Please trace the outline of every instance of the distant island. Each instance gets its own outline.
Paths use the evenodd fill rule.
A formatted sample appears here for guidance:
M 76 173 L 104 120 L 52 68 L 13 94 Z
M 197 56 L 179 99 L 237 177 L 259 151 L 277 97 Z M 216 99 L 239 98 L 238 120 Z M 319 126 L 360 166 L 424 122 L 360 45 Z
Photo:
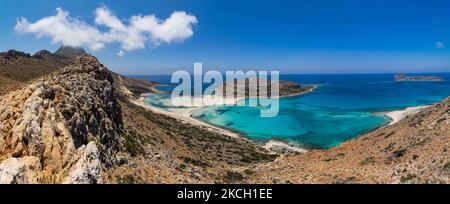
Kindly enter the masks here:
M 397 74 L 394 76 L 394 80 L 397 81 L 443 81 L 444 79 L 443 77 L 433 76 L 407 76 L 403 74 Z

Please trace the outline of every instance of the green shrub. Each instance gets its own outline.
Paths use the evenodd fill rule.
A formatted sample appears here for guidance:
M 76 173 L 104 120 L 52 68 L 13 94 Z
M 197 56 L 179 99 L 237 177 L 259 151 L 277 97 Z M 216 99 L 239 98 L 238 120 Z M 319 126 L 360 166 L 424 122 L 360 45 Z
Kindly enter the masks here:
M 120 184 L 141 184 L 146 183 L 137 178 L 132 175 L 125 175 L 123 176 L 116 176 L 117 183 Z
M 411 181 L 412 180 L 417 177 L 415 174 L 407 174 L 406 176 L 402 176 L 400 181 L 402 182 L 400 183 L 407 183 Z
M 366 165 L 375 163 L 375 158 L 371 156 L 372 157 L 368 157 L 361 161 L 360 164 L 362 165 Z
M 236 183 L 241 181 L 245 178 L 244 177 L 241 173 L 232 171 L 227 171 L 227 172 L 224 176 L 222 180 L 226 183 Z

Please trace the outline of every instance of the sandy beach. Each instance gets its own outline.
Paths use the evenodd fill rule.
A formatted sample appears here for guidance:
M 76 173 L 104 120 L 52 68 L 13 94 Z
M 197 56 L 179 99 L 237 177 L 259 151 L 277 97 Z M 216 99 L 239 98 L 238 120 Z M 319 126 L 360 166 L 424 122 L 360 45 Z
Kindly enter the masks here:
M 268 150 L 272 152 L 283 153 L 287 154 L 294 153 L 306 153 L 307 151 L 306 149 L 299 147 L 297 147 L 286 142 L 278 140 L 270 140 L 264 144 L 263 147 Z
M 131 102 L 156 113 L 163 114 L 170 117 L 177 119 L 183 122 L 202 127 L 212 131 L 232 137 L 242 139 L 253 143 L 250 139 L 243 137 L 238 133 L 219 127 L 209 124 L 191 117 L 192 113 L 201 108 L 208 106 L 209 105 L 197 106 L 189 108 L 177 109 L 170 109 L 170 111 L 163 110 L 145 103 L 144 101 L 146 94 L 142 94 L 139 99 L 132 99 Z M 271 140 L 260 146 L 273 153 L 280 153 L 280 151 L 291 153 L 304 153 L 308 151 L 302 148 L 296 147 L 291 145 L 286 142 L 277 140 Z M 206 99 L 206 104 L 217 104 L 218 99 Z M 236 99 L 233 103 L 237 103 L 240 99 Z
M 237 138 L 242 138 L 239 134 L 225 129 L 220 128 L 195 119 L 190 116 L 193 112 L 202 107 L 194 107 L 190 108 L 178 109 L 177 110 L 173 112 L 160 109 L 147 104 L 146 105 L 144 101 L 146 94 L 144 94 L 138 99 L 131 99 L 131 102 L 156 113 L 162 114 L 179 120 L 183 122 L 198 126 L 200 126 L 212 131 L 232 137 Z
M 390 125 L 394 124 L 398 122 L 402 119 L 410 115 L 417 113 L 421 110 L 430 106 L 418 106 L 416 107 L 409 107 L 405 109 L 401 110 L 392 111 L 388 112 L 384 112 L 380 113 L 390 118 L 391 120 Z

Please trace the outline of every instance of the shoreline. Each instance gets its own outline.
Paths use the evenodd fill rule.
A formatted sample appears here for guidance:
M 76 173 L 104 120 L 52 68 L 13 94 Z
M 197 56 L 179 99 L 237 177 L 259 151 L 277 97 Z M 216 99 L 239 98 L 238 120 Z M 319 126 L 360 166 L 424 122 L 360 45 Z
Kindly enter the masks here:
M 229 129 L 213 125 L 191 117 L 193 112 L 207 106 L 187 108 L 183 110 L 178 110 L 173 112 L 160 109 L 151 105 L 145 104 L 145 96 L 152 93 L 144 93 L 146 94 L 141 94 L 140 98 L 130 98 L 130 101 L 136 105 L 137 105 L 155 113 L 162 114 L 176 119 L 182 122 L 186 123 L 203 128 L 221 134 L 234 138 L 241 139 L 250 142 L 263 148 L 272 153 L 284 155 L 287 154 L 304 153 L 308 152 L 308 149 L 298 147 L 294 145 L 289 144 L 289 142 L 283 141 L 276 139 L 271 139 L 266 142 L 267 143 L 261 144 L 256 143 L 250 139 L 245 137 L 239 132 L 233 131 Z M 238 102 L 238 99 L 234 102 Z
M 279 96 L 279 98 L 286 98 L 298 96 L 304 95 L 312 92 L 320 86 L 320 85 L 315 84 L 311 84 L 309 85 L 313 87 L 311 89 L 301 93 L 291 94 L 286 95 L 282 96 Z
M 156 107 L 149 105 L 145 104 L 145 96 L 149 94 L 141 94 L 140 98 L 136 99 L 131 97 L 130 101 L 136 105 L 140 106 L 146 109 L 156 113 L 165 115 L 176 119 L 189 124 L 202 127 L 215 132 L 218 133 L 222 134 L 235 138 L 242 138 L 239 134 L 225 129 L 220 128 L 204 122 L 191 117 L 190 116 L 198 107 L 189 108 L 184 112 L 178 111 L 180 112 L 174 112 L 166 111 Z
M 411 115 L 415 114 L 419 112 L 423 109 L 431 106 L 432 105 L 428 105 L 424 106 L 417 106 L 409 107 L 399 110 L 388 111 L 384 112 L 379 112 L 375 114 L 383 115 L 387 117 L 391 120 L 389 124 L 386 124 L 389 126 L 397 123 L 403 119 L 404 118 Z
M 250 139 L 243 136 L 242 133 L 208 123 L 192 117 L 193 112 L 202 108 L 215 104 L 218 100 L 212 99 L 204 105 L 192 107 L 188 107 L 181 109 L 173 109 L 165 110 L 145 103 L 145 97 L 151 93 L 141 94 L 140 99 L 133 98 L 129 100 L 135 104 L 154 112 L 168 116 L 189 124 L 203 128 L 217 133 L 251 142 L 263 148 L 272 153 L 278 153 L 282 155 L 297 153 L 305 153 L 309 151 L 308 149 L 299 147 L 288 142 L 277 139 L 271 139 L 262 144 L 256 143 Z M 391 120 L 390 123 L 384 126 L 390 126 L 395 124 L 404 118 L 419 112 L 423 109 L 431 106 L 430 104 L 425 106 L 408 107 L 404 109 L 374 113 L 374 114 L 383 115 Z M 320 85 L 314 85 L 314 87 L 307 91 L 300 94 L 296 94 L 283 96 L 279 98 L 293 97 L 309 93 L 316 89 Z M 237 98 L 231 104 L 237 104 L 242 99 Z M 157 91 L 153 93 L 164 93 L 155 88 L 151 89 Z M 378 129 L 375 129 L 360 135 L 358 137 Z M 226 105 L 226 103 L 221 105 Z

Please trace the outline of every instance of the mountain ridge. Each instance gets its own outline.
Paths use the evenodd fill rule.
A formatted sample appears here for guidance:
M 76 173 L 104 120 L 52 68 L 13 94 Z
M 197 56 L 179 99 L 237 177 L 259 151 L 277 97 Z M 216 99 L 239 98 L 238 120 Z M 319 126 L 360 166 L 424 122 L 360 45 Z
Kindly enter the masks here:
M 4 88 L 0 91 L 0 95 L 7 93 L 7 92 L 19 87 L 23 83 L 25 83 L 33 79 L 49 74 L 63 67 L 68 65 L 80 55 L 85 53 L 78 52 L 78 55 L 70 51 L 71 48 L 67 48 L 69 51 L 65 52 L 71 55 L 59 55 L 46 50 L 41 50 L 32 55 L 24 52 L 13 50 L 9 50 L 5 52 L 0 52 L 0 85 Z
M 66 46 L 62 45 L 54 54 L 59 56 L 71 59 L 74 59 L 79 56 L 87 53 L 84 48 L 80 47 Z

